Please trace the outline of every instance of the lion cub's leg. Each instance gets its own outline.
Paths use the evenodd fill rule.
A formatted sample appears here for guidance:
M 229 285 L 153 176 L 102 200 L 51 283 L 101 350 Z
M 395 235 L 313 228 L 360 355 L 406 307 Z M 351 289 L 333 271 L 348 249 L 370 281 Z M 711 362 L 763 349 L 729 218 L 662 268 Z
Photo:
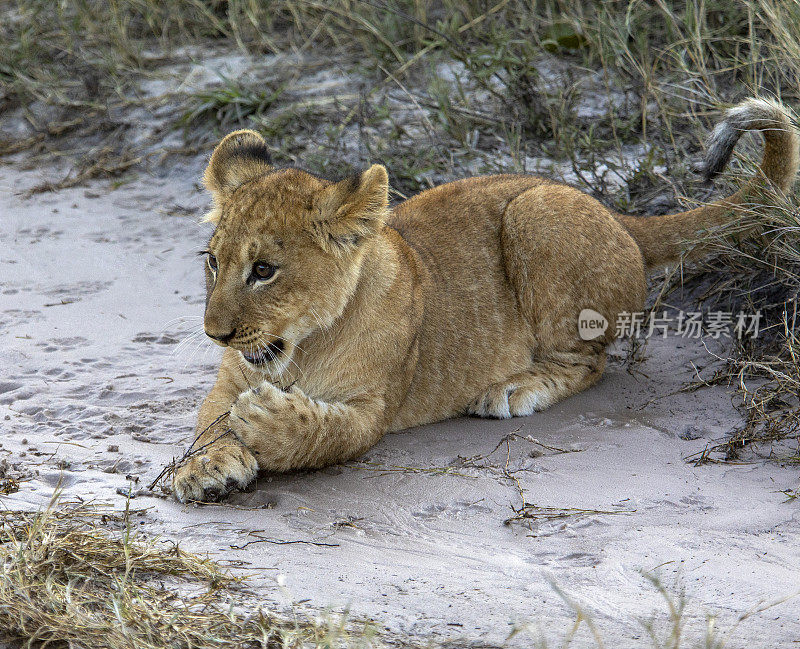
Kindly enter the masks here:
M 530 415 L 534 412 L 543 410 L 561 400 L 585 389 L 597 382 L 602 374 L 605 363 L 605 354 L 583 354 L 577 353 L 554 354 L 552 358 L 534 363 L 530 370 L 512 376 L 507 380 L 493 384 L 470 404 L 467 410 L 468 414 L 482 417 L 501 418 Z
M 318 468 L 350 459 L 364 452 L 381 438 L 386 429 L 381 421 L 385 403 L 380 396 L 359 395 L 350 402 L 327 402 L 311 398 L 295 386 L 284 390 L 266 382 L 243 393 L 232 406 L 230 424 L 238 439 L 255 454 L 259 468 L 272 471 L 288 471 L 293 469 Z
M 516 293 L 520 310 L 530 328 L 532 357 L 536 359 L 527 370 L 491 386 L 470 404 L 467 411 L 478 416 L 503 418 L 528 414 L 545 408 L 596 383 L 601 376 L 605 365 L 605 348 L 615 337 L 615 322 L 620 311 L 634 312 L 642 308 L 645 295 L 645 277 L 642 256 L 635 241 L 609 211 L 594 199 L 570 187 L 545 183 L 525 191 L 509 203 L 503 216 L 502 247 L 507 276 Z M 578 329 L 579 314 L 585 309 L 590 309 L 606 320 L 607 328 L 592 340 L 581 339 Z

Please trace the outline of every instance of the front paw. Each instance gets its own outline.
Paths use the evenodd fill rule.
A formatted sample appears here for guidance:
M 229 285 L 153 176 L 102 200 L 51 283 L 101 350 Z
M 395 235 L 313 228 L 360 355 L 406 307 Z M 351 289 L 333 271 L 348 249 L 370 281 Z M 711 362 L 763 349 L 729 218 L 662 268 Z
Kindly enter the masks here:
M 252 388 L 242 393 L 232 407 L 229 419 L 229 424 L 233 432 L 244 445 L 251 449 L 258 449 L 264 440 L 264 434 L 268 433 L 270 437 L 280 437 L 286 422 L 286 410 L 288 405 L 287 394 L 280 389 L 270 383 L 266 382 L 256 388 Z
M 266 383 L 256 388 L 242 393 L 232 407 L 228 423 L 232 431 L 241 442 L 257 456 L 260 469 L 282 472 L 304 465 L 301 459 L 307 451 L 308 432 L 312 421 L 313 414 L 307 404 L 307 398 L 298 388 L 291 388 L 285 391 L 270 384 Z
M 205 502 L 216 502 L 236 489 L 244 489 L 257 477 L 258 465 L 251 452 L 233 439 L 230 442 L 221 441 L 208 450 L 189 458 L 174 471 L 173 478 L 173 492 L 178 500 L 184 503 L 192 501 Z

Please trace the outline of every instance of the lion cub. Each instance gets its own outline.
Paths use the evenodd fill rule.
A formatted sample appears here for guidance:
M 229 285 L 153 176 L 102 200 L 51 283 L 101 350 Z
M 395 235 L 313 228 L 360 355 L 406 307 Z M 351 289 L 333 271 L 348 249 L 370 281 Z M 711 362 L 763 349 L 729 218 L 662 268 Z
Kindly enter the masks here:
M 593 385 L 603 374 L 606 347 L 616 335 L 612 324 L 591 341 L 578 336 L 578 314 L 590 308 L 614 324 L 619 313 L 643 309 L 648 269 L 679 259 L 687 241 L 699 231 L 732 220 L 748 188 L 716 203 L 678 214 L 645 218 L 616 214 L 574 188 L 529 175 L 502 175 L 471 178 L 436 187 L 389 209 L 387 171 L 379 165 L 336 183 L 297 169 L 272 167 L 264 140 L 255 131 L 232 132 L 215 149 L 203 179 L 214 201 L 207 220 L 217 225 L 204 258 L 207 290 L 204 324 L 207 335 L 225 348 L 216 383 L 200 409 L 194 453 L 175 470 L 172 487 L 179 500 L 212 501 L 253 481 L 259 468 L 274 471 L 319 467 L 357 457 L 377 442 L 385 433 L 466 414 L 498 418 L 529 415 Z M 741 132 L 752 128 L 763 132 L 766 147 L 757 183 L 767 181 L 787 191 L 798 168 L 798 142 L 788 110 L 771 100 L 751 99 L 728 111 L 711 136 L 704 170 L 710 178 L 724 167 Z

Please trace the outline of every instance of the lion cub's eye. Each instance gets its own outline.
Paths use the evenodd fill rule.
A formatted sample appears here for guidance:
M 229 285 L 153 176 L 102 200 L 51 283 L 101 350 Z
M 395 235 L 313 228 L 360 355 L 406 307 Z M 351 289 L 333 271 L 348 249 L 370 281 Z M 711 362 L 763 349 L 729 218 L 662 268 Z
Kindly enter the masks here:
M 212 254 L 208 252 L 207 259 L 207 263 L 209 267 L 212 272 L 216 272 L 217 270 L 217 261 L 216 257 Z
M 252 276 L 254 280 L 265 281 L 271 279 L 275 274 L 277 270 L 277 267 L 264 261 L 258 261 L 254 263 L 252 270 Z

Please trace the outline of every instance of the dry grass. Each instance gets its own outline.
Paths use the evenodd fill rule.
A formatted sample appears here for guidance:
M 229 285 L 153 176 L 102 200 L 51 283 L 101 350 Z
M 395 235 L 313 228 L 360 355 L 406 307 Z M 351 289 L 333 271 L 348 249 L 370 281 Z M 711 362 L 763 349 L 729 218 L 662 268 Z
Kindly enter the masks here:
M 80 504 L 54 507 L 37 514 L 6 510 L 0 513 L 0 638 L 19 641 L 26 647 L 68 647 L 72 649 L 115 649 L 214 648 L 369 647 L 381 645 L 374 628 L 367 626 L 355 631 L 344 621 L 331 616 L 327 621 L 291 619 L 261 609 L 253 610 L 244 584 L 210 560 L 181 550 L 177 544 L 147 538 L 136 529 L 136 511 L 115 512 Z
M 7 495 L 15 493 L 19 491 L 19 483 L 16 479 L 9 477 L 0 478 L 0 496 Z
M 534 532 L 533 525 L 542 523 L 546 523 L 568 519 L 573 520 L 602 515 L 631 514 L 636 510 L 605 510 L 563 507 L 544 506 L 533 503 L 524 502 L 521 506 L 514 509 L 514 515 L 505 520 L 503 524 L 510 525 L 517 522 L 525 524 L 531 532 Z
M 745 451 L 765 452 L 779 460 L 800 463 L 800 342 L 797 337 L 795 322 L 789 323 L 789 318 L 795 319 L 797 313 L 783 313 L 783 332 L 774 335 L 779 338 L 778 346 L 738 346 L 731 356 L 718 359 L 724 361 L 724 367 L 716 372 L 709 383 L 728 383 L 736 386 L 743 423 L 721 442 L 709 445 L 701 452 L 689 458 L 697 464 L 720 461 L 739 461 Z
M 681 586 L 667 587 L 654 570 L 642 572 L 643 580 L 660 595 L 662 608 L 648 617 L 638 620 L 644 631 L 644 637 L 637 645 L 626 641 L 624 646 L 638 646 L 656 649 L 680 649 L 690 647 L 708 649 L 723 649 L 729 646 L 742 622 L 782 604 L 792 596 L 769 602 L 762 602 L 740 615 L 726 631 L 719 630 L 716 617 L 712 614 L 707 614 L 702 632 L 698 634 L 692 630 L 689 616 L 690 602 Z M 566 649 L 577 646 L 603 649 L 618 646 L 605 639 L 602 628 L 581 603 L 565 591 L 551 578 L 550 585 L 574 615 L 574 622 L 563 634 L 557 646 Z M 532 646 L 538 649 L 547 649 L 553 645 L 548 642 L 544 629 L 553 630 L 538 624 L 530 624 L 516 629 L 510 634 L 509 639 L 523 634 L 532 638 Z
M 171 494 L 171 483 L 176 470 L 182 466 L 187 460 L 201 452 L 224 437 L 232 434 L 232 429 L 228 428 L 203 444 L 198 444 L 199 440 L 215 425 L 228 418 L 230 411 L 226 411 L 215 419 L 203 430 L 196 434 L 194 439 L 181 458 L 173 458 L 147 487 L 147 492 L 151 492 L 158 487 L 163 494 Z
M 689 459 L 699 463 L 714 461 L 740 461 L 744 451 L 752 450 L 771 455 L 783 461 L 800 461 L 800 325 L 798 309 L 800 284 L 800 194 L 783 195 L 765 194 L 754 197 L 739 221 L 706 234 L 700 241 L 714 253 L 708 259 L 685 271 L 683 278 L 677 273 L 667 278 L 662 292 L 666 297 L 688 288 L 697 302 L 708 310 L 732 312 L 761 313 L 761 330 L 757 338 L 732 341 L 730 352 L 723 357 L 713 354 L 721 364 L 712 375 L 689 387 L 723 384 L 735 387 L 743 422 L 727 439 L 710 445 L 702 452 Z

